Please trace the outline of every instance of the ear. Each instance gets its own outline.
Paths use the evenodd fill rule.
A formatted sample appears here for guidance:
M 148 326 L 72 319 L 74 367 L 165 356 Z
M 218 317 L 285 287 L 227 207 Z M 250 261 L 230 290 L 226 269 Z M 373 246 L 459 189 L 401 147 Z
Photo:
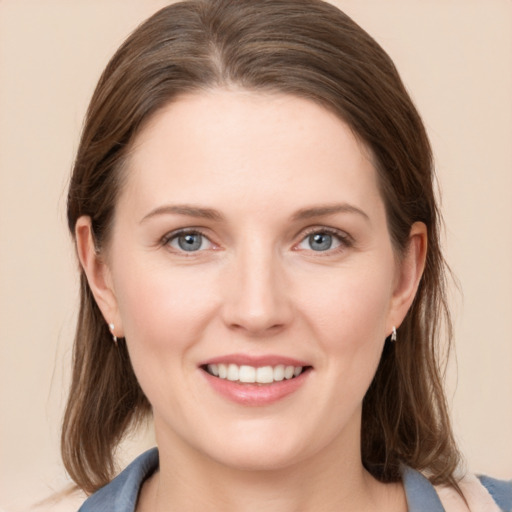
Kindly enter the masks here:
M 427 234 L 427 229 L 424 223 L 417 222 L 412 225 L 409 237 L 408 246 L 397 267 L 397 276 L 391 304 L 389 332 L 393 326 L 397 327 L 401 324 L 414 300 L 424 269 L 426 259 L 428 239 Z
M 98 251 L 95 244 L 90 216 L 82 216 L 77 221 L 75 227 L 75 235 L 77 251 L 80 263 L 85 273 L 92 293 L 98 306 L 100 309 L 107 324 L 114 324 L 115 327 L 112 333 L 119 337 L 124 337 L 110 270 L 103 256 Z

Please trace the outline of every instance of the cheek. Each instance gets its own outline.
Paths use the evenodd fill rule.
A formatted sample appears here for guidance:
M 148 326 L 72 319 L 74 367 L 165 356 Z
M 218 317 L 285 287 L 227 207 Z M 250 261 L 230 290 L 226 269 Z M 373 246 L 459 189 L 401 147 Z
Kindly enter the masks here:
M 303 316 L 309 324 L 309 328 L 321 349 L 322 354 L 321 365 L 331 382 L 336 383 L 325 397 L 326 407 L 330 404 L 337 404 L 339 417 L 343 418 L 345 413 L 354 409 L 361 403 L 373 378 L 380 359 L 386 334 L 393 287 L 393 272 L 386 273 L 381 270 L 388 267 L 367 264 L 359 268 L 343 269 L 338 273 L 330 275 L 330 279 L 311 281 Z
M 141 386 L 152 403 L 174 401 L 171 396 L 162 396 L 162 390 L 168 388 L 160 384 L 170 381 L 178 388 L 183 384 L 177 381 L 177 375 L 182 374 L 185 367 L 189 368 L 191 364 L 189 355 L 200 338 L 201 334 L 212 315 L 212 288 L 199 273 L 170 269 L 165 265 L 157 266 L 145 265 L 139 261 L 126 259 L 119 271 L 116 292 L 125 337 L 133 367 Z
M 116 290 L 119 309 L 126 337 L 138 342 L 143 342 L 149 344 L 174 342 L 177 337 L 182 338 L 186 331 L 199 323 L 208 313 L 209 299 L 212 295 L 211 288 L 198 272 L 182 271 L 163 266 L 145 265 L 141 262 L 127 260 L 124 270 L 120 269 Z
M 204 278 L 196 273 L 171 270 L 164 265 L 157 267 L 143 264 L 139 261 L 126 259 L 123 268 L 119 267 L 117 294 L 119 309 L 129 354 L 138 382 L 156 411 L 172 411 L 177 418 L 181 417 L 183 408 L 180 396 L 190 396 L 193 391 L 188 380 L 194 367 L 191 356 L 212 316 L 212 287 L 207 285 Z
M 303 308 L 312 327 L 316 330 L 317 338 L 323 341 L 333 349 L 343 350 L 358 347 L 372 341 L 383 341 L 387 325 L 387 319 L 392 297 L 392 276 L 382 272 L 357 272 L 353 269 L 345 269 L 337 273 L 333 273 L 323 281 L 318 279 L 309 283 L 308 290 L 303 292 Z

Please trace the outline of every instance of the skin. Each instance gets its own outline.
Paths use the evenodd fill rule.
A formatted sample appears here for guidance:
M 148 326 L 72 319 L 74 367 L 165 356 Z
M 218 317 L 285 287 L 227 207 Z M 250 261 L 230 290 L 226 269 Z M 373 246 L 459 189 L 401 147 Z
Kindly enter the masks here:
M 359 450 L 362 400 L 376 370 L 386 337 L 400 324 L 412 302 L 423 270 L 427 242 L 424 224 L 412 225 L 408 250 L 400 259 L 393 250 L 370 153 L 339 118 L 312 102 L 292 96 L 221 89 L 181 97 L 157 113 L 137 137 L 127 168 L 127 180 L 119 199 L 110 242 L 100 255 L 94 251 L 88 217 L 79 218 L 76 228 L 78 252 L 98 304 L 117 336 L 125 338 L 137 378 L 153 407 L 155 430 L 160 453 L 160 469 L 143 487 L 137 510 L 216 510 L 271 511 L 408 510 L 401 484 L 380 484 L 363 469 Z M 274 355 L 298 358 L 312 367 L 298 390 L 278 402 L 258 407 L 236 404 L 212 390 L 200 366 L 205 360 L 233 353 L 249 355 Z M 202 232 L 200 250 L 184 252 L 174 232 L 186 227 Z M 310 237 L 311 233 L 332 235 L 332 247 L 320 251 Z M 212 217 L 199 216 L 190 207 L 216 211 Z M 178 212 L 175 205 L 188 205 Z

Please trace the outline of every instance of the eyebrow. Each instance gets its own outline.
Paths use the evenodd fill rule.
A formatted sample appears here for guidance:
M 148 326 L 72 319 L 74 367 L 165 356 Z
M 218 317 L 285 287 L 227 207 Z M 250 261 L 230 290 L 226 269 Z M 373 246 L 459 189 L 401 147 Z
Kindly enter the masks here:
M 201 218 L 216 221 L 220 221 L 225 218 L 216 210 L 208 208 L 203 208 L 185 204 L 183 205 L 164 205 L 153 210 L 143 217 L 140 222 L 141 223 L 149 219 L 159 215 L 169 215 L 173 214 L 178 215 L 182 215 L 197 218 Z
M 161 215 L 181 215 L 215 221 L 220 221 L 224 220 L 224 216 L 215 209 L 205 208 L 185 204 L 183 205 L 166 205 L 158 207 L 150 212 L 141 219 L 140 224 L 151 218 Z M 293 222 L 305 220 L 312 218 L 331 215 L 339 213 L 346 213 L 357 214 L 369 221 L 369 216 L 362 210 L 354 206 L 347 203 L 335 204 L 320 205 L 301 209 L 291 216 Z
M 340 204 L 332 204 L 322 205 L 301 209 L 292 216 L 292 221 L 297 221 L 309 219 L 315 217 L 327 216 L 339 213 L 345 213 L 358 214 L 368 221 L 370 220 L 369 216 L 362 210 L 354 206 L 347 203 L 342 203 Z

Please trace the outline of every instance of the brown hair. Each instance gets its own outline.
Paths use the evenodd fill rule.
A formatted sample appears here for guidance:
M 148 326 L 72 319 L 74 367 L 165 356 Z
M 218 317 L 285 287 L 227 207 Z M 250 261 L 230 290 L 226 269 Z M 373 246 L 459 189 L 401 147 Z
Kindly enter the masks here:
M 250 90 L 292 94 L 315 101 L 342 118 L 371 151 L 377 169 L 391 236 L 397 255 L 405 251 L 411 226 L 417 220 L 425 223 L 428 230 L 428 250 L 425 270 L 414 302 L 398 332 L 398 343 L 386 343 L 378 370 L 364 399 L 362 425 L 362 460 L 366 468 L 380 481 L 398 481 L 401 463 L 426 472 L 434 483 L 456 484 L 453 474 L 459 459 L 452 434 L 443 389 L 438 341 L 443 323 L 448 347 L 452 331 L 445 297 L 445 266 L 439 246 L 439 216 L 433 190 L 433 168 L 431 150 L 424 126 L 390 58 L 368 34 L 337 8 L 319 0 L 191 0 L 167 6 L 148 19 L 127 39 L 107 65 L 91 100 L 69 187 L 68 221 L 71 234 L 80 215 L 90 216 L 97 249 L 101 252 L 108 240 L 117 198 L 122 185 L 123 167 L 133 141 L 149 118 L 164 105 L 186 92 L 236 85 Z M 114 475 L 114 450 L 127 430 L 150 412 L 150 405 L 137 382 L 123 341 L 116 349 L 82 271 L 80 310 L 75 341 L 72 383 L 62 430 L 62 455 L 69 474 L 88 493 L 107 483 Z

